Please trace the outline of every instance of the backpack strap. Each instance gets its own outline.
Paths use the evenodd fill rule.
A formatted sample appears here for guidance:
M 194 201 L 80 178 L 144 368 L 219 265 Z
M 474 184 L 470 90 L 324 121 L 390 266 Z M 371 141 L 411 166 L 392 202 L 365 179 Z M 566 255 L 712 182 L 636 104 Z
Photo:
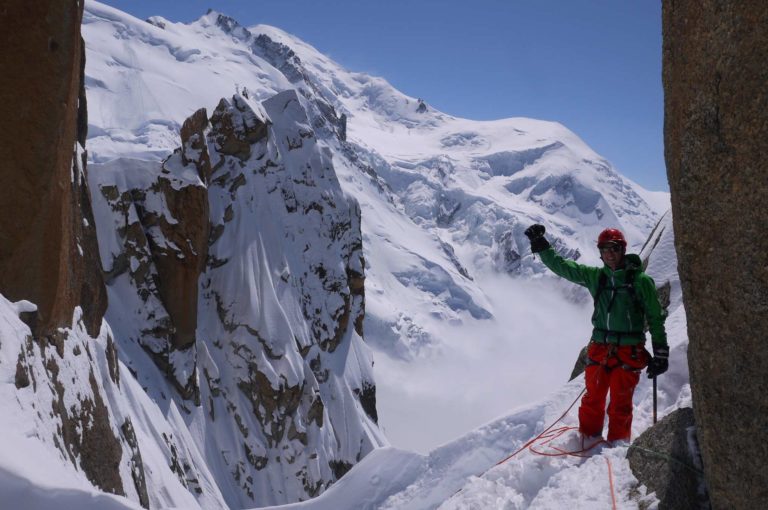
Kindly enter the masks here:
M 596 319 L 597 313 L 597 307 L 599 298 L 602 293 L 606 287 L 607 283 L 607 275 L 601 271 L 599 277 L 598 282 L 598 286 L 595 292 L 594 297 L 594 309 L 593 314 L 591 319 L 593 323 Z
M 598 281 L 598 286 L 595 293 L 594 297 L 594 301 L 595 305 L 596 305 L 601 294 L 606 287 L 607 283 L 607 275 L 601 270 Z
M 632 300 L 636 310 L 643 312 L 644 308 L 643 304 L 636 292 L 634 284 L 638 269 L 634 268 L 632 269 L 628 269 L 626 273 L 625 283 L 617 287 L 609 287 L 614 291 L 625 287 Z M 600 296 L 605 289 L 608 288 L 608 276 L 601 270 L 598 281 L 598 285 L 594 297 L 595 310 L 592 319 L 593 321 L 597 312 L 597 304 Z M 612 307 L 616 296 L 615 291 L 608 306 L 608 312 Z
M 638 269 L 628 269 L 625 282 L 625 286 L 633 301 L 636 310 L 640 311 L 644 311 L 644 307 L 642 302 L 636 292 L 635 286 L 634 285 L 636 276 L 639 271 Z
M 635 305 L 639 310 L 643 309 L 642 303 L 636 292 L 634 285 L 637 273 L 640 272 L 636 269 L 627 269 L 626 274 L 625 283 L 617 287 L 611 287 L 611 290 L 617 290 L 621 288 L 626 288 Z M 602 292 L 608 287 L 607 282 L 607 275 L 602 271 L 599 276 L 597 289 L 594 296 L 594 302 L 596 305 Z

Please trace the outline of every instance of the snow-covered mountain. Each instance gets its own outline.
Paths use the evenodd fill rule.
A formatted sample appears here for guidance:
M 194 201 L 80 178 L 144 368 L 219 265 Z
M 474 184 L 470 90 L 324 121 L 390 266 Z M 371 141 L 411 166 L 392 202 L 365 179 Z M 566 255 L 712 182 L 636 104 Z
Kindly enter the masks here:
M 291 503 L 315 497 L 336 483 L 326 497 L 299 505 L 345 508 L 435 508 L 502 454 L 531 435 L 572 394 L 576 384 L 561 386 L 589 330 L 583 296 L 554 281 L 530 253 L 523 231 L 532 222 L 544 223 L 557 249 L 573 258 L 595 263 L 594 239 L 605 226 L 621 227 L 638 250 L 666 208 L 667 195 L 649 192 L 629 181 L 561 124 L 518 118 L 481 122 L 453 117 L 396 90 L 383 79 L 349 71 L 291 35 L 269 26 L 245 27 L 213 10 L 189 25 L 154 17 L 144 22 L 98 2 L 86 2 L 82 31 L 86 42 L 89 182 L 109 298 L 105 324 L 94 339 L 74 316 L 66 350 L 32 342 L 29 329 L 17 316 L 35 306 L 1 300 L 2 374 L 21 391 L 3 396 L 19 410 L 3 424 L 7 451 L 29 449 L 34 459 L 57 458 L 47 471 L 29 473 L 31 464 L 22 459 L 0 465 L 0 489 L 15 494 L 17 472 L 41 487 L 67 489 L 75 506 L 93 493 L 76 457 L 58 443 L 69 425 L 48 419 L 38 410 L 54 404 L 76 410 L 114 438 L 104 447 L 115 468 L 100 486 L 149 507 L 240 508 Z M 688 374 L 670 379 L 666 406 L 681 406 Z M 532 502 L 541 486 L 516 487 L 523 508 Z M 673 303 L 680 303 L 672 264 L 658 273 L 672 283 Z M 456 439 L 470 430 L 527 402 L 528 407 Z M 457 497 L 482 499 L 483 489 L 471 484 Z M 388 448 L 387 435 L 395 445 L 425 452 L 447 442 L 427 455 Z M 53 373 L 48 362 L 56 354 L 64 366 Z M 662 241 L 651 245 L 671 247 L 671 225 Z M 130 502 L 102 499 L 100 504 L 130 507 Z
M 193 444 L 198 445 L 227 504 L 234 508 L 313 497 L 384 440 L 377 426 L 371 354 L 362 339 L 364 277 L 359 205 L 340 190 L 329 153 L 317 145 L 295 91 L 288 90 L 260 103 L 238 96 L 221 101 L 208 120 L 205 110 L 197 111 L 182 128 L 182 148 L 161 163 L 120 158 L 93 168 L 90 176 L 110 303 L 106 318 L 119 342 L 121 357 L 150 395 L 163 406 L 177 404 L 187 415 L 186 426 L 195 431 Z M 179 455 L 189 490 L 200 489 L 199 459 Z M 192 445 L 170 441 L 182 453 Z
M 347 70 L 302 41 L 278 29 L 261 25 L 249 28 L 213 11 L 190 24 L 182 24 L 156 17 L 143 22 L 96 2 L 88 4 L 83 29 L 87 47 L 86 79 L 89 103 L 89 155 L 96 164 L 119 157 L 159 161 L 176 147 L 181 123 L 199 107 L 210 109 L 237 90 L 256 100 L 265 100 L 282 90 L 297 89 L 319 143 L 330 151 L 342 188 L 360 202 L 366 269 L 366 341 L 380 353 L 376 371 L 383 426 L 396 443 L 414 448 L 429 436 L 432 445 L 450 439 L 472 423 L 450 417 L 457 400 L 471 407 L 475 425 L 525 401 L 515 389 L 523 382 L 506 370 L 473 370 L 466 381 L 457 366 L 466 356 L 467 338 L 480 343 L 476 366 L 512 356 L 529 333 L 524 327 L 525 317 L 552 323 L 531 301 L 519 299 L 536 292 L 517 276 L 542 273 L 542 266 L 531 257 L 522 231 L 533 222 L 543 222 L 560 250 L 583 261 L 598 262 L 593 243 L 597 233 L 608 225 L 623 228 L 633 246 L 640 247 L 669 201 L 666 193 L 650 193 L 625 178 L 561 124 L 518 118 L 480 122 L 457 118 L 435 110 L 425 101 L 402 94 L 382 79 Z M 555 387 L 552 374 L 565 372 L 572 360 L 559 357 L 552 370 L 533 380 L 525 399 L 543 396 Z M 587 327 L 563 335 L 560 320 L 542 333 L 558 340 L 551 346 L 579 345 Z M 446 383 L 445 370 L 459 372 L 453 383 Z

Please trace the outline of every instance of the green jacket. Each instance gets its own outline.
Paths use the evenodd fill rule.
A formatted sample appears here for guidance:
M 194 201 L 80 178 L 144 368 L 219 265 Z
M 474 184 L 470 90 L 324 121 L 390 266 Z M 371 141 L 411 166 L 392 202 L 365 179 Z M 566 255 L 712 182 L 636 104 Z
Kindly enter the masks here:
M 644 344 L 645 340 L 644 327 L 647 322 L 653 343 L 659 346 L 667 345 L 664 323 L 666 316 L 660 304 L 654 281 L 643 272 L 640 258 L 635 254 L 625 255 L 625 267 L 613 271 L 607 266 L 600 268 L 583 265 L 563 258 L 551 247 L 539 253 L 544 264 L 556 274 L 574 283 L 586 287 L 594 299 L 597 292 L 601 273 L 606 275 L 605 286 L 598 296 L 592 318 L 593 329 L 592 340 L 601 343 L 608 342 L 623 345 L 633 345 Z M 631 291 L 626 285 L 627 275 L 630 271 L 634 272 L 634 298 Z

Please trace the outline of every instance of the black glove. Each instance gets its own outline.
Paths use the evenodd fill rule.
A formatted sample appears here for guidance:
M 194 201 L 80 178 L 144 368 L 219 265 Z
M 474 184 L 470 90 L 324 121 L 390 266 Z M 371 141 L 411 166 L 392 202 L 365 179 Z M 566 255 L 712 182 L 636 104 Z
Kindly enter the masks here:
M 653 357 L 649 362 L 647 369 L 647 378 L 653 378 L 668 371 L 668 364 L 669 350 L 668 346 L 658 346 L 653 343 Z
M 532 253 L 538 253 L 550 247 L 550 244 L 544 236 L 546 231 L 544 226 L 540 224 L 534 224 L 526 229 L 524 233 L 528 238 L 530 240 Z

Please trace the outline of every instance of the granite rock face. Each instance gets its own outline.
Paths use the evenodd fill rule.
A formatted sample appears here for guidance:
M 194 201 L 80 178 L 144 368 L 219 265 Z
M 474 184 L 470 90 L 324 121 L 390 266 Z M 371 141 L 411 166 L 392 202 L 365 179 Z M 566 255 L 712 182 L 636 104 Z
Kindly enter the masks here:
M 765 348 L 765 334 L 768 329 L 768 239 L 766 235 L 768 184 L 765 168 L 765 155 L 768 151 L 768 30 L 768 4 L 761 1 L 675 1 L 663 2 L 663 77 L 665 93 L 665 154 L 670 185 L 679 269 L 688 321 L 690 378 L 701 450 L 713 508 L 755 508 L 768 506 L 768 471 L 763 463 L 768 451 L 765 441 L 754 441 L 768 430 L 768 400 L 764 386 L 768 352 Z
M 4 322 L 20 335 L 3 336 L 3 350 L 17 360 L 14 366 L 0 366 L 0 372 L 13 371 L 18 409 L 4 408 L 3 412 L 26 416 L 34 437 L 50 445 L 101 490 L 117 494 L 134 496 L 146 504 L 146 491 L 133 486 L 144 478 L 143 468 L 134 469 L 134 484 L 121 474 L 127 471 L 129 462 L 122 459 L 130 441 L 119 430 L 114 410 L 110 407 L 109 396 L 119 388 L 115 358 L 104 355 L 115 348 L 102 320 L 107 303 L 86 176 L 85 151 L 87 120 L 84 84 L 84 45 L 79 31 L 84 5 L 75 0 L 28 2 L 12 0 L 0 8 L 0 76 L 0 151 L 4 155 L 0 163 L 0 293 L 3 307 L 17 307 L 26 329 L 5 315 Z M 109 367 L 110 376 L 102 373 L 102 367 Z M 12 306 L 5 298 L 19 303 Z
M 87 123 L 83 82 L 84 47 L 80 34 L 83 4 L 74 0 L 30 2 L 14 0 L 4 3 L 0 16 L 0 39 L 3 49 L 0 59 L 0 71 L 3 77 L 0 87 L 0 152 L 4 155 L 0 164 L 3 184 L 0 188 L 0 291 L 11 300 L 27 299 L 39 307 L 32 328 L 35 335 L 51 335 L 61 326 L 70 326 L 75 306 L 83 308 L 83 320 L 92 336 L 98 334 L 106 304 L 106 294 L 101 274 L 90 203 L 85 180 L 84 143 Z

